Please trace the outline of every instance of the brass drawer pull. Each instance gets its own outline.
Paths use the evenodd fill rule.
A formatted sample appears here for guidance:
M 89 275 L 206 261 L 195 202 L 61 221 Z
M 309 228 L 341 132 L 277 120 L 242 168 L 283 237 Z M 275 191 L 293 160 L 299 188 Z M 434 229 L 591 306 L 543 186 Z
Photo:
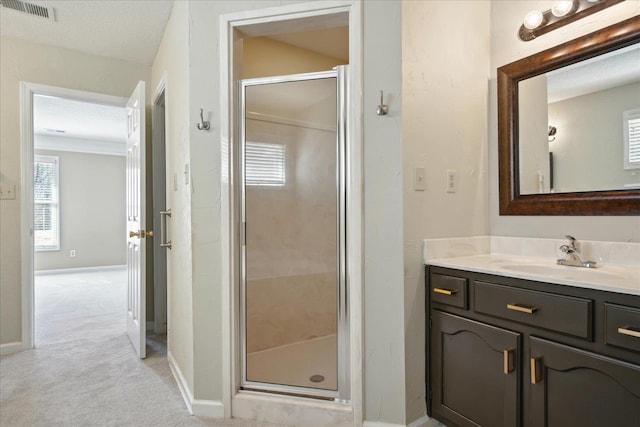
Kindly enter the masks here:
M 640 338 L 640 330 L 636 330 L 636 328 L 634 328 L 627 326 L 629 327 L 621 327 L 617 329 L 618 333 L 621 334 L 638 338 Z
M 536 307 L 527 307 L 515 304 L 507 304 L 507 308 L 511 310 L 512 310 L 529 314 L 533 314 L 534 312 L 538 310 L 538 308 Z
M 540 357 L 531 357 L 530 360 L 530 368 L 531 384 L 536 384 L 540 382 L 541 378 L 538 374 L 538 365 L 540 361 L 541 363 L 542 358 Z
M 512 364 L 512 356 L 515 352 L 515 348 L 511 348 L 509 349 L 505 349 L 503 352 L 503 358 L 504 374 L 508 375 L 509 374 L 515 371 L 515 369 Z
M 458 290 L 451 290 L 439 288 L 433 288 L 433 292 L 440 294 L 447 295 L 452 295 L 458 292 Z

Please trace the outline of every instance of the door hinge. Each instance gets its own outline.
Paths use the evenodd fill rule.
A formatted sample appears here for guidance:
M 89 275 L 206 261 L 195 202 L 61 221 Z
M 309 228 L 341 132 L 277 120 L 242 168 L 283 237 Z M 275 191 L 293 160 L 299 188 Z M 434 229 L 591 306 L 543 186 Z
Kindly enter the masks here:
M 432 327 L 432 319 L 430 316 L 429 321 L 429 328 L 431 331 Z

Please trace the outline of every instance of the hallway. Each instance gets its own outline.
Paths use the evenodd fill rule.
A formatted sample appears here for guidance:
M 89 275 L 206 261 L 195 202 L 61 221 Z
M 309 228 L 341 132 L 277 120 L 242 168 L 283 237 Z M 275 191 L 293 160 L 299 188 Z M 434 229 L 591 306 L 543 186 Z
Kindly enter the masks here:
M 4 356 L 0 360 L 0 427 L 69 426 L 267 426 L 240 420 L 216 420 L 194 417 L 189 414 L 170 370 L 166 355 L 166 335 L 147 335 L 147 359 L 138 359 L 126 335 L 125 312 L 126 269 L 95 272 L 36 276 L 36 349 Z

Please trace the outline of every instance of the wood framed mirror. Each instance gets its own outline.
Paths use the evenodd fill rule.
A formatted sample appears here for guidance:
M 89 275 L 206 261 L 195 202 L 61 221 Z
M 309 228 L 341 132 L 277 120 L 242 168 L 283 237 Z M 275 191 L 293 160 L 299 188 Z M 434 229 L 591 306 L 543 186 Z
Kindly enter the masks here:
M 585 63 L 611 56 L 616 52 L 631 52 L 631 63 L 635 62 L 635 54 L 640 55 L 640 15 L 606 28 L 501 67 L 497 71 L 498 93 L 499 193 L 499 215 L 640 215 L 640 165 L 629 168 L 624 164 L 624 141 L 610 140 L 600 142 L 608 145 L 591 151 L 583 145 L 579 150 L 566 154 L 564 158 L 580 158 L 580 153 L 594 151 L 594 158 L 613 157 L 612 144 L 620 153 L 617 166 L 631 182 L 612 185 L 604 188 L 594 185 L 590 188 L 558 188 L 558 182 L 563 172 L 570 168 L 548 163 L 550 158 L 558 161 L 563 156 L 551 155 L 548 147 L 552 144 L 548 131 L 551 124 L 548 117 L 549 102 L 548 95 L 528 82 L 541 75 L 546 87 L 548 77 L 566 69 L 574 69 Z M 546 116 L 541 112 L 531 113 L 533 109 L 522 101 L 525 90 L 542 95 Z M 524 144 L 524 140 L 537 133 L 537 145 L 542 147 L 537 154 L 532 154 Z M 582 163 L 578 160 L 576 168 L 585 170 L 585 181 L 601 168 Z M 623 137 L 625 123 L 621 114 L 615 130 Z M 552 190 L 549 185 L 552 170 L 556 189 Z M 538 165 L 525 165 L 529 160 L 538 157 Z M 558 126 L 556 138 L 561 138 L 564 129 Z M 605 150 L 606 156 L 598 155 L 596 150 Z M 636 103 L 635 109 L 640 109 L 640 97 Z M 603 74 L 591 80 L 603 80 Z M 583 105 L 588 104 L 584 98 L 579 100 Z M 633 86 L 632 101 L 635 96 L 635 86 Z M 538 119 L 531 118 L 537 113 Z M 637 84 L 640 89 L 640 77 Z

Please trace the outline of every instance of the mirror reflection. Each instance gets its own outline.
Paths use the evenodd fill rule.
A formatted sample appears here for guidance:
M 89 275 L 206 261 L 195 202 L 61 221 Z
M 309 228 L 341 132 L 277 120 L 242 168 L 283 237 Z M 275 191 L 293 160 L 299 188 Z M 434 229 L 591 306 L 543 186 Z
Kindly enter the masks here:
M 535 194 L 634 189 L 640 189 L 640 43 L 518 82 L 519 116 L 519 152 L 520 194 Z

